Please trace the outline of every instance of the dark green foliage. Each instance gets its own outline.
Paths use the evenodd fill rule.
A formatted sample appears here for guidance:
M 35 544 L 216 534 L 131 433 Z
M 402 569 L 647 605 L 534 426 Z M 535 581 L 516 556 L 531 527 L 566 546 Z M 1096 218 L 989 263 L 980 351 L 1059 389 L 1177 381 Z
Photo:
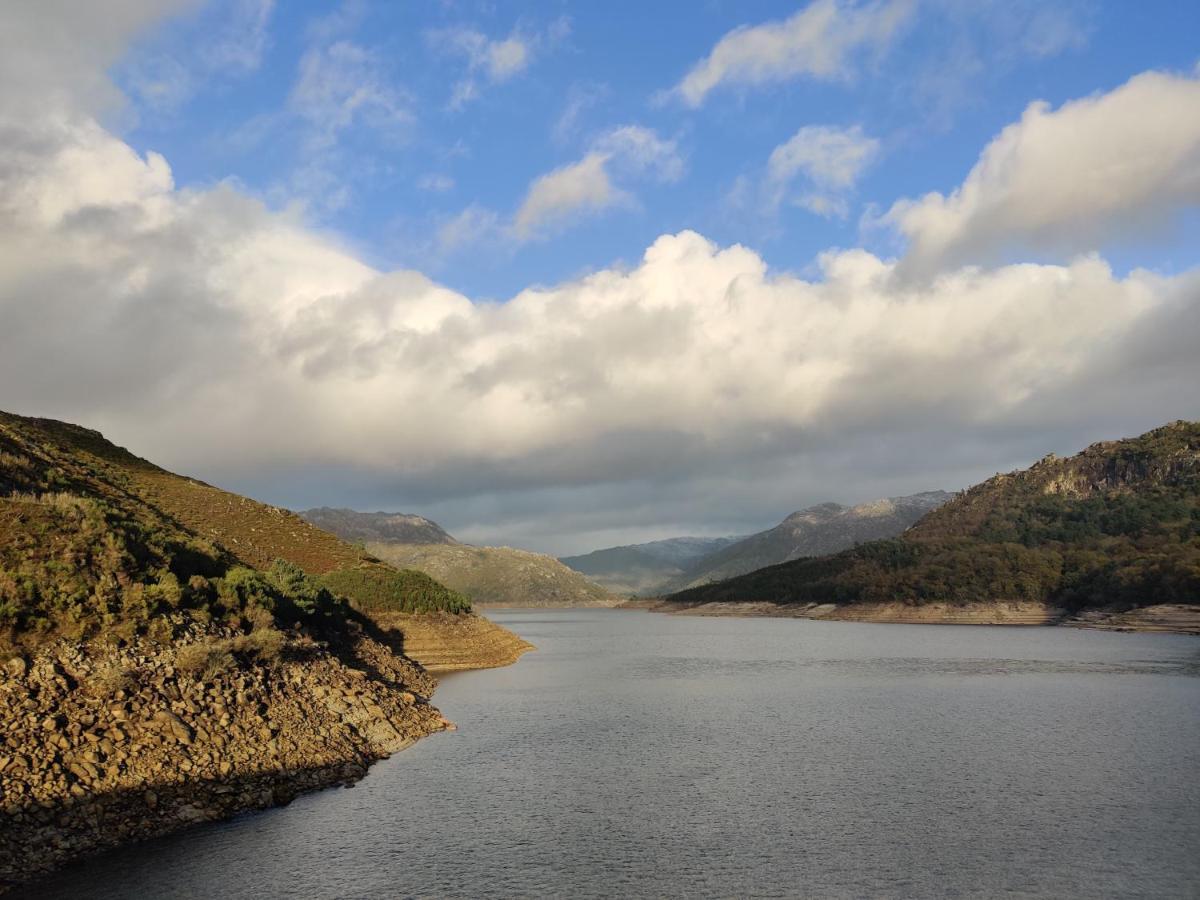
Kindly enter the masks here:
M 1100 606 L 1135 607 L 1163 603 L 1200 604 L 1200 423 L 1175 423 L 1132 440 L 1097 445 L 1068 460 L 1050 458 L 1018 474 L 999 476 L 973 488 L 929 515 L 898 539 L 872 542 L 832 556 L 798 560 L 671 596 L 676 602 L 767 601 L 786 603 L 977 603 L 995 601 L 1040 601 L 1075 610 Z
M 365 611 L 387 611 L 413 613 L 444 611 L 456 613 L 467 612 L 471 607 L 469 599 L 463 595 L 446 587 L 424 573 L 408 569 L 397 570 L 380 565 L 340 569 L 321 576 L 320 582 L 334 593 L 353 598 L 356 606 Z

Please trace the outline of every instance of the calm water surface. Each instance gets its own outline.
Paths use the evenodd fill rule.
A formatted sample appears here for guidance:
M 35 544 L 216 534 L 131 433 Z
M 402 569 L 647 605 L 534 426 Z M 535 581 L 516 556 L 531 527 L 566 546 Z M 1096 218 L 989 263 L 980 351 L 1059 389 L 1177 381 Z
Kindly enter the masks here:
M 492 612 L 491 616 L 539 646 L 512 668 L 447 676 L 434 699 L 461 730 L 433 737 L 379 765 L 358 786 L 309 795 L 290 806 L 123 850 L 68 870 L 33 896 L 85 898 L 302 898 L 599 896 L 1026 897 L 1198 897 L 1200 888 L 1200 638 L 1057 629 L 875 625 L 794 620 L 682 618 L 626 610 Z

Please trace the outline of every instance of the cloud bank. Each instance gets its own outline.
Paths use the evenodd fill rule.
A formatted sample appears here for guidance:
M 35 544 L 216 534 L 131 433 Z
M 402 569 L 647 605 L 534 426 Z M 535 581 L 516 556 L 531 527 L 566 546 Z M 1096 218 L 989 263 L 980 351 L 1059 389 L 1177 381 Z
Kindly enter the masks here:
M 691 230 L 660 236 L 636 262 L 546 287 L 531 287 L 500 303 L 476 302 L 414 271 L 379 271 L 328 236 L 226 184 L 202 190 L 176 188 L 167 159 L 137 152 L 94 118 L 97 80 L 52 73 L 61 103 L 33 116 L 21 96 L 0 96 L 0 408 L 80 421 L 161 462 L 285 503 L 418 504 L 469 538 L 518 541 L 558 552 L 581 550 L 600 535 L 657 536 L 647 531 L 743 514 L 820 499 L 856 500 L 905 489 L 957 487 L 987 468 L 1199 412 L 1200 274 L 1117 273 L 1079 238 L 1053 264 L 956 265 L 1015 236 L 1082 220 L 1106 234 L 1170 214 L 1195 193 L 1194 79 L 1150 73 L 1114 91 L 1051 111 L 1037 105 L 995 139 L 959 190 L 896 206 L 890 216 L 913 243 L 909 255 L 891 261 L 857 249 L 827 252 L 809 278 L 773 270 L 752 248 L 717 245 Z M 559 215 L 616 202 L 611 173 L 630 169 L 668 180 L 682 163 L 670 142 L 632 126 L 604 135 L 581 161 L 535 181 L 515 221 L 533 230 Z M 863 158 L 847 163 L 809 135 L 780 154 L 775 168 L 835 186 L 853 183 Z M 1064 166 L 1060 141 L 1081 156 Z

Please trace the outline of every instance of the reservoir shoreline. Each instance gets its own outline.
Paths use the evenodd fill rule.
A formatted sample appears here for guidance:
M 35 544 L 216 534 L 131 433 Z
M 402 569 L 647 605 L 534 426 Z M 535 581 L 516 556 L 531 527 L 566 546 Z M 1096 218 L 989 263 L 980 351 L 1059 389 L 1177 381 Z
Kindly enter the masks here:
M 889 624 L 1059 626 L 1113 631 L 1154 632 L 1200 635 L 1200 607 L 1165 604 L 1129 610 L 1090 610 L 1077 614 L 1046 604 L 1022 602 L 959 606 L 944 604 L 909 606 L 900 603 L 884 604 L 780 604 L 764 601 L 733 602 L 725 601 L 691 604 L 655 598 L 635 598 L 625 602 L 618 608 L 676 615 L 723 617 L 768 617 Z

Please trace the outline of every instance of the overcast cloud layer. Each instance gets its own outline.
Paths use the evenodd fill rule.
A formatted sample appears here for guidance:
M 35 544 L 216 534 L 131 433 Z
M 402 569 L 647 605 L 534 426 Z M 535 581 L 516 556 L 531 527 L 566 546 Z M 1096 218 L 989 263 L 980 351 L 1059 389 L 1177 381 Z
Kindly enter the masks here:
M 636 263 L 492 303 L 475 302 L 414 271 L 377 271 L 326 235 L 228 185 L 179 191 L 166 158 L 138 154 L 96 118 L 115 93 L 102 77 L 153 6 L 130 3 L 91 22 L 50 10 L 55 47 L 14 57 L 12 44 L 44 40 L 39 33 L 5 34 L 0 95 L 0 408 L 87 423 L 151 459 L 281 503 L 396 507 L 429 515 L 466 538 L 564 553 L 676 532 L 752 530 L 809 501 L 861 500 L 885 493 L 962 486 L 993 471 L 1200 412 L 1200 273 L 1116 272 L 1092 250 L 1091 237 L 1162 226 L 1200 199 L 1200 85 L 1193 74 L 1154 72 L 1055 110 L 1038 103 L 992 141 L 957 190 L 899 202 L 884 218 L 909 244 L 897 261 L 859 250 L 830 250 L 809 278 L 770 270 L 753 248 L 716 245 L 692 230 L 660 236 Z M 566 211 L 623 202 L 611 175 L 621 167 L 669 180 L 682 164 L 674 145 L 645 130 L 614 130 L 580 161 L 533 184 L 513 226 L 524 238 Z M 780 182 L 805 172 L 819 187 L 845 189 L 878 148 L 855 130 L 802 132 L 770 160 Z M 729 35 L 679 89 L 693 106 L 720 82 L 771 77 L 738 54 L 827 27 L 804 20 L 777 26 L 778 35 Z M 908 13 L 906 4 L 867 7 L 818 74 L 832 74 L 855 46 L 885 40 Z M 1055 264 L 1000 263 L 1022 247 L 1058 254 Z M 772 71 L 794 65 L 782 49 Z

